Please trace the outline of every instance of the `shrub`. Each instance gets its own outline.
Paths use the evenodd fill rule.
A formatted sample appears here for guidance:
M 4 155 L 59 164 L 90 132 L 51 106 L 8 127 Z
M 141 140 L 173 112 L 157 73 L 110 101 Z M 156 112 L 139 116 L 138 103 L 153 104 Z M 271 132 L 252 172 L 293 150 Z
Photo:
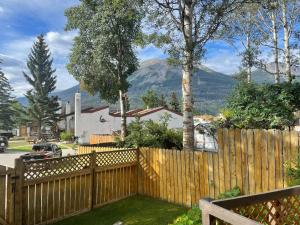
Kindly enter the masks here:
M 290 164 L 288 167 L 286 164 L 287 176 L 287 182 L 288 186 L 291 186 L 300 185 L 300 160 L 297 161 L 299 162 L 290 162 Z
M 235 187 L 230 190 L 226 191 L 222 193 L 220 193 L 220 196 L 219 194 L 218 199 L 224 199 L 236 197 L 241 195 L 241 191 L 239 187 L 235 186 L 237 187 Z
M 182 130 L 168 129 L 168 118 L 162 118 L 160 122 L 155 122 L 151 120 L 147 121 L 141 121 L 138 117 L 134 122 L 130 123 L 128 127 L 128 134 L 125 140 L 124 146 L 129 147 L 152 147 L 169 149 L 174 148 L 178 149 L 182 149 Z M 123 144 L 118 139 L 118 146 Z
M 200 208 L 195 206 L 186 213 L 182 215 L 175 219 L 175 221 L 171 224 L 169 225 L 201 225 L 202 223 L 201 212 Z
M 287 83 L 275 84 L 266 84 L 260 85 L 252 83 L 240 83 L 235 89 L 229 98 L 228 98 L 226 106 L 222 113 L 225 118 L 223 122 L 223 127 L 251 128 L 276 129 L 283 129 L 294 124 L 294 112 L 300 109 L 300 83 L 295 82 L 291 84 Z
M 64 141 L 72 141 L 73 139 L 73 135 L 74 137 L 73 133 L 69 132 L 61 132 L 60 135 L 60 139 Z

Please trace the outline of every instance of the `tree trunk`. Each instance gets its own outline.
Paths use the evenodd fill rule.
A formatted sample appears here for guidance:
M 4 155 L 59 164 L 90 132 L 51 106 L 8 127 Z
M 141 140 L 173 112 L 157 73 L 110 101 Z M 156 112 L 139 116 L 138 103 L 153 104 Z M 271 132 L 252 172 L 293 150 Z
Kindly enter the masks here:
M 279 61 L 278 43 L 278 33 L 276 21 L 276 16 L 274 11 L 272 11 L 271 18 L 272 22 L 273 40 L 274 54 L 275 72 L 275 82 L 276 84 L 280 83 L 280 78 Z
M 37 130 L 38 134 L 38 140 L 41 140 L 42 136 L 42 122 L 40 121 L 38 121 L 37 127 L 38 125 L 37 129 L 39 130 Z
M 126 136 L 127 131 L 126 118 L 125 102 L 124 95 L 122 90 L 119 90 L 119 96 L 120 106 L 121 122 L 121 140 L 124 141 Z
M 250 83 L 251 81 L 252 72 L 251 69 L 251 60 L 252 60 L 249 56 L 248 54 L 247 70 L 247 83 Z M 247 43 L 247 51 L 251 51 L 250 36 L 249 31 L 247 34 L 246 45 Z M 247 53 L 250 54 L 250 52 Z
M 287 18 L 287 1 L 285 0 L 283 0 L 282 3 L 283 22 L 284 30 L 284 45 L 285 63 L 285 71 L 287 79 L 288 82 L 291 83 L 293 78 L 292 79 L 291 68 L 290 52 L 289 37 L 289 28 Z
M 184 57 L 183 66 L 182 88 L 183 100 L 183 146 L 184 150 L 193 150 L 194 146 L 194 128 L 193 113 L 192 90 L 192 79 L 193 57 L 193 47 L 192 26 L 193 10 L 192 5 L 192 1 L 184 0 L 183 15 L 183 33 L 185 41 Z

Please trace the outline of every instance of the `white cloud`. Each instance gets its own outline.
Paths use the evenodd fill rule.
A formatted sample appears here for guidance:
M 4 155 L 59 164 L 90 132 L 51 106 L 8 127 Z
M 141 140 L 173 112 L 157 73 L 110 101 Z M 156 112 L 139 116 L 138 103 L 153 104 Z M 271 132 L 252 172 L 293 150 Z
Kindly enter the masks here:
M 212 55 L 211 56 L 206 58 L 203 62 L 203 64 L 209 68 L 221 73 L 231 75 L 238 71 L 241 64 L 241 57 L 236 54 L 235 52 L 229 51 L 223 49 L 216 52 Z
M 0 14 L 4 13 L 4 9 L 1 5 L 0 8 Z
M 14 88 L 14 92 L 16 96 L 22 96 L 30 87 L 26 81 L 23 75 L 23 71 L 28 72 L 26 66 L 26 62 L 32 46 L 37 37 L 27 37 L 27 38 L 16 40 L 10 41 L 5 47 L 0 54 L 0 58 L 3 62 L 1 66 L 6 75 Z M 61 90 L 66 89 L 73 86 L 77 83 L 73 77 L 68 73 L 66 67 L 67 59 L 69 55 L 73 40 L 76 34 L 75 32 L 54 32 L 52 31 L 45 34 L 45 39 L 49 47 L 51 52 L 54 59 L 53 67 L 56 68 L 57 82 L 57 90 Z

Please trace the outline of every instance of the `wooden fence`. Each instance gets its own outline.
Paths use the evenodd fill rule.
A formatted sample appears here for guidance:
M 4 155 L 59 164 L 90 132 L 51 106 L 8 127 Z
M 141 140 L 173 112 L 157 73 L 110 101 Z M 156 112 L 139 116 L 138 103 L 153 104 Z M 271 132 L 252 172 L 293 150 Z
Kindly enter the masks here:
M 141 194 L 188 206 L 196 205 L 202 197 L 217 198 L 219 194 L 236 186 L 240 187 L 244 194 L 250 194 L 259 193 L 286 187 L 287 183 L 287 177 L 285 165 L 289 165 L 294 160 L 298 160 L 299 150 L 299 133 L 292 131 L 262 130 L 238 130 L 218 129 L 218 144 L 219 148 L 217 152 L 204 152 L 198 151 L 190 152 L 150 148 L 132 149 L 124 149 L 87 147 L 79 148 L 79 153 L 88 153 L 81 155 L 47 160 L 36 162 L 24 162 L 20 161 L 15 169 L 16 177 L 15 194 L 15 225 L 29 225 L 50 223 L 91 209 L 134 194 Z M 10 176 L 5 171 L 5 177 Z M 2 219 L 7 217 L 0 214 Z M 98 152 L 89 153 L 93 150 Z
M 16 172 L 19 184 L 15 194 L 16 198 L 16 208 L 15 225 L 24 225 L 47 224 L 67 217 L 86 212 L 92 209 L 123 198 L 133 195 L 137 193 L 137 150 L 133 149 L 110 151 L 45 160 L 24 162 L 20 158 L 17 162 L 16 167 Z
M 14 175 L 14 171 L 12 168 L 6 167 L 0 165 L 0 216 L 0 224 L 7 225 L 13 224 L 14 212 L 13 207 L 14 209 L 14 196 L 12 191 L 12 187 L 13 183 L 12 184 L 11 180 Z
M 251 194 L 264 192 L 287 187 L 287 179 L 286 166 L 297 159 L 299 154 L 299 136 L 298 132 L 291 131 L 263 130 L 236 130 L 220 129 L 218 132 L 218 143 L 219 147 L 218 152 L 203 152 L 199 151 L 189 152 L 170 150 L 141 148 L 140 153 L 139 164 L 141 168 L 139 175 L 139 193 L 154 197 L 157 197 L 172 202 L 189 206 L 197 204 L 199 199 L 206 197 L 217 198 L 219 194 L 236 186 L 240 187 L 243 194 Z
M 90 144 L 98 144 L 107 143 L 111 143 L 115 142 L 115 135 L 91 135 L 90 140 Z
M 86 154 L 92 153 L 93 151 L 98 152 L 102 152 L 116 150 L 125 150 L 126 148 L 110 147 L 106 147 L 90 146 L 79 146 L 77 151 L 77 155 Z

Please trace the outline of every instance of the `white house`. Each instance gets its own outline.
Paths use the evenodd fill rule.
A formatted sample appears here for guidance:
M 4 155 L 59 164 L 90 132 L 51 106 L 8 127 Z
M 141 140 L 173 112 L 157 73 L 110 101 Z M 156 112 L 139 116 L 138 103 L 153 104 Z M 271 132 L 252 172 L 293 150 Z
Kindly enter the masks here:
M 70 114 L 65 117 L 65 127 L 71 128 L 74 123 L 74 133 L 79 139 L 79 144 L 89 143 L 89 139 L 91 135 L 96 134 L 111 134 L 120 130 L 121 126 L 120 119 L 120 112 L 111 113 L 108 106 L 95 108 L 81 109 L 81 94 L 76 92 L 75 97 L 75 111 L 74 115 Z M 171 128 L 182 128 L 183 121 L 182 114 L 163 107 L 156 107 L 158 108 L 145 109 L 147 110 L 140 109 L 136 109 L 126 112 L 128 124 L 135 120 L 138 116 L 142 121 L 151 120 L 156 121 L 160 121 L 163 116 L 167 114 L 169 116 L 168 127 Z

